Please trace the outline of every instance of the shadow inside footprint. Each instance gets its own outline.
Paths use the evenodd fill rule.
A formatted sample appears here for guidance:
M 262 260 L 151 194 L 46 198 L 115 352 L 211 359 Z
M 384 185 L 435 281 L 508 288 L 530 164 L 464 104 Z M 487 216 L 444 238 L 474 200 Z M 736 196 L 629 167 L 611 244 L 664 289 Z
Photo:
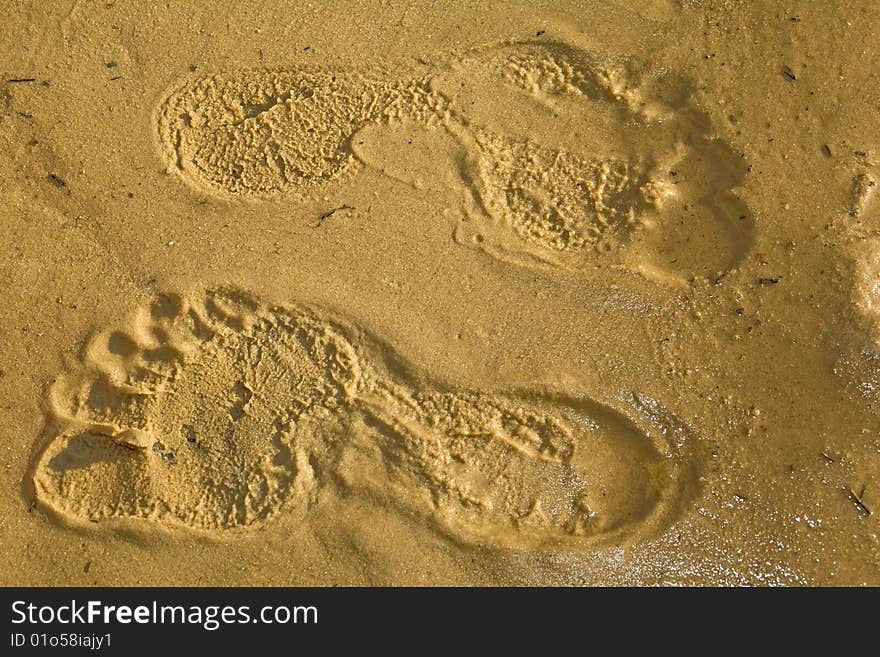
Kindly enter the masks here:
M 494 256 L 525 265 L 581 270 L 601 264 L 619 264 L 666 282 L 721 273 L 736 265 L 751 245 L 752 215 L 732 190 L 742 183 L 747 166 L 724 143 L 713 137 L 708 120 L 690 101 L 690 83 L 667 73 L 660 79 L 637 85 L 630 65 L 559 41 L 540 40 L 489 47 L 464 55 L 438 75 L 432 87 L 445 96 L 475 165 L 474 189 L 478 205 L 467 231 L 478 234 L 477 242 Z
M 370 416 L 390 473 L 408 489 L 421 485 L 428 488 L 435 518 L 453 538 L 519 548 L 582 546 L 625 542 L 663 530 L 695 491 L 693 446 L 683 428 L 669 424 L 646 432 L 623 415 L 589 399 L 543 389 L 502 396 L 477 393 L 410 394 L 400 389 L 386 394 L 370 406 Z M 398 495 L 397 501 L 404 504 L 413 497 Z
M 56 452 L 48 461 L 48 468 L 54 472 L 61 473 L 103 464 L 119 465 L 127 461 L 131 455 L 124 447 L 107 436 L 96 433 L 85 432 L 66 437 L 62 448 Z

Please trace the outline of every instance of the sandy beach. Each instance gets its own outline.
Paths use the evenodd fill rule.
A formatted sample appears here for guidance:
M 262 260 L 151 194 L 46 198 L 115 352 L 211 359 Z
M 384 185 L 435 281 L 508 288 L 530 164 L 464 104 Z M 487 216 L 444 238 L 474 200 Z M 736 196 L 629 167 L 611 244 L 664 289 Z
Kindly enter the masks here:
M 880 16 L 873 2 L 637 0 L 496 3 L 339 1 L 222 3 L 6 2 L 0 47 L 0 463 L 0 585 L 793 585 L 880 585 L 880 76 Z

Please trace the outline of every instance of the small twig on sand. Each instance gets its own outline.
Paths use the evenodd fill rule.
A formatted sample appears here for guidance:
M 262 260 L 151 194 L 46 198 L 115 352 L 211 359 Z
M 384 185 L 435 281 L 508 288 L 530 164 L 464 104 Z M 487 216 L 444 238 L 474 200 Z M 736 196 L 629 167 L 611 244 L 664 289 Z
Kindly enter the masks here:
M 331 217 L 338 212 L 346 210 L 352 211 L 356 209 L 355 207 L 347 205 L 343 205 L 332 209 L 324 213 L 319 217 L 317 222 L 314 227 L 318 227 L 322 225 L 323 222 Z
M 856 507 L 858 512 L 861 517 L 866 517 L 871 515 L 872 511 L 863 501 L 860 496 L 855 493 L 851 488 L 845 487 L 844 491 L 846 495 L 853 503 Z

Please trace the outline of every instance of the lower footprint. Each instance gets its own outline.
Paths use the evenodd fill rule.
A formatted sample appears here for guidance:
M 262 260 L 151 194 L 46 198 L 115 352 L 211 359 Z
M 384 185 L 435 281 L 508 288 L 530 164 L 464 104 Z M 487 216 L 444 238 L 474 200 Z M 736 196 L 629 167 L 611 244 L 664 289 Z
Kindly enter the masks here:
M 455 231 L 460 241 L 479 246 L 492 256 L 519 264 L 582 271 L 598 265 L 621 266 L 664 281 L 719 274 L 738 264 L 751 245 L 753 224 L 749 210 L 735 194 L 747 167 L 720 139 L 714 138 L 707 118 L 692 105 L 688 82 L 669 74 L 637 84 L 632 62 L 597 54 L 561 39 L 542 39 L 504 43 L 439 57 L 432 63 L 387 70 L 239 70 L 192 79 L 170 93 L 158 109 L 157 132 L 170 168 L 201 189 L 225 195 L 256 198 L 281 194 L 301 196 L 350 176 L 366 165 L 428 192 L 451 187 L 464 191 L 466 220 Z
M 425 518 L 457 540 L 518 547 L 628 541 L 671 524 L 694 492 L 696 443 L 685 430 L 648 400 L 632 398 L 625 414 L 590 399 L 545 388 L 500 394 L 439 389 L 405 382 L 419 377 L 387 370 L 375 343 L 363 333 L 311 309 L 268 306 L 239 290 L 221 289 L 188 296 L 167 294 L 137 312 L 127 329 L 98 334 L 87 344 L 81 366 L 59 378 L 50 391 L 50 432 L 34 463 L 33 490 L 39 506 L 76 525 L 133 519 L 215 533 L 257 527 L 290 507 L 320 513 L 323 488 L 364 495 Z

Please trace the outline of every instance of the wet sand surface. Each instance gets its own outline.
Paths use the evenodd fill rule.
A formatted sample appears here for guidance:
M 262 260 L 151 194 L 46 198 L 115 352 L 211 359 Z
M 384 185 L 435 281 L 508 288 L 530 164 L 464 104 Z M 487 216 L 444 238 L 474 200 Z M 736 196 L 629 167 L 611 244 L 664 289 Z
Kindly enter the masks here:
M 880 158 L 880 81 L 876 69 L 880 17 L 872 3 L 628 1 L 509 4 L 328 2 L 242 5 L 7 2 L 0 53 L 0 239 L 0 448 L 0 544 L 6 556 L 0 583 L 36 585 L 528 584 L 533 585 L 880 585 Z

